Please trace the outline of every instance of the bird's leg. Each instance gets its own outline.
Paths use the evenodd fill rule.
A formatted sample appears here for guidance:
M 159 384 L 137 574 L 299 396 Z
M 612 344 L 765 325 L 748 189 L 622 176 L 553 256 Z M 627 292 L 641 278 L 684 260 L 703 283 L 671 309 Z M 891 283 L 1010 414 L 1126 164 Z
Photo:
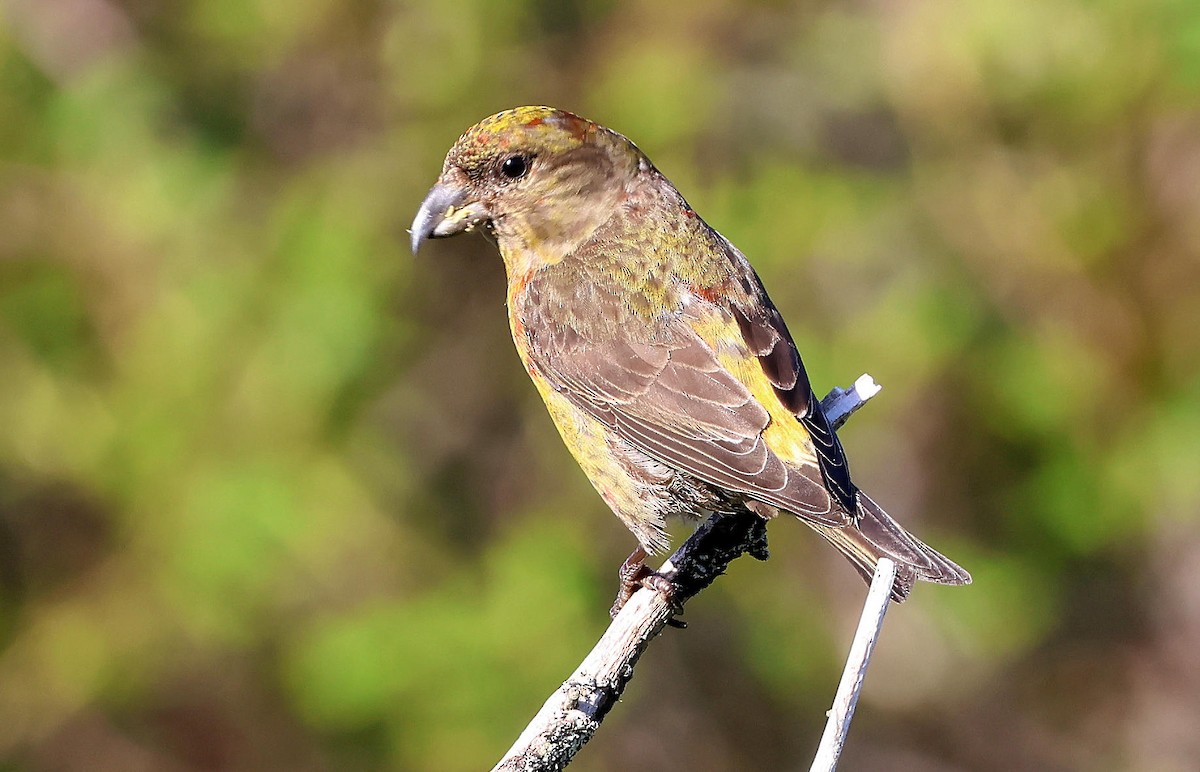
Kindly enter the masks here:
M 657 576 L 645 565 L 644 561 L 648 554 L 640 543 L 622 564 L 618 572 L 619 584 L 617 596 L 610 611 L 610 616 L 615 617 L 638 588 L 643 586 L 642 581 L 652 575 Z
M 670 579 L 646 566 L 644 561 L 648 554 L 640 543 L 623 563 L 618 572 L 619 582 L 618 594 L 610 611 L 610 616 L 615 618 L 637 589 L 643 587 L 660 594 L 675 606 L 678 614 L 682 609 L 675 604 L 676 590 Z M 686 623 L 672 618 L 667 624 L 677 627 L 685 627 Z

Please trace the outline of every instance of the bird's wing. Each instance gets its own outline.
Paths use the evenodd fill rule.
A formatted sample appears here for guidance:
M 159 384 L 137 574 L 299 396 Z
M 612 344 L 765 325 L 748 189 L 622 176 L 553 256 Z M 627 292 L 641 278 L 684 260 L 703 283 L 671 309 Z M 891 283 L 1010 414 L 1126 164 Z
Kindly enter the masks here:
M 780 313 L 767 294 L 759 278 L 743 254 L 726 239 L 718 233 L 743 295 L 740 302 L 730 301 L 724 306 L 735 318 L 743 340 L 757 359 L 766 378 L 779 401 L 796 417 L 807 434 L 818 463 L 825 486 L 847 512 L 857 512 L 857 488 L 851 481 L 846 456 L 838 438 L 814 393 L 795 344 Z
M 554 314 L 554 322 L 527 324 L 534 364 L 550 384 L 578 408 L 610 427 L 616 434 L 651 457 L 706 482 L 824 524 L 846 525 L 851 511 L 827 487 L 820 460 L 820 443 L 814 448 L 810 431 L 778 394 L 781 390 L 755 358 L 771 356 L 764 337 L 768 331 L 751 318 L 743 320 L 726 308 L 704 301 L 699 315 L 687 313 L 656 322 L 652 332 L 634 328 L 625 334 L 614 326 L 592 323 L 606 313 L 604 308 L 592 308 L 595 317 L 582 323 Z M 815 415 L 806 377 L 801 368 L 790 378 L 790 387 L 805 390 L 806 415 Z M 775 343 L 783 341 L 796 357 L 785 329 Z M 535 317 L 539 308 L 525 309 Z M 789 379 L 775 377 L 786 386 Z M 709 341 L 728 341 L 726 346 Z

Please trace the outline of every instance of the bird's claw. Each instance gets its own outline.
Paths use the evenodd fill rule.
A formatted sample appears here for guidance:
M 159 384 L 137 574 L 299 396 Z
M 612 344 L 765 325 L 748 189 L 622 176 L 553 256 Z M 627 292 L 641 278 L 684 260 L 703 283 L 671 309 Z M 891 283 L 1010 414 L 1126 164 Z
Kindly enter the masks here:
M 682 612 L 682 606 L 676 599 L 677 589 L 668 577 L 649 568 L 643 562 L 647 554 L 639 545 L 619 569 L 619 586 L 618 593 L 610 612 L 610 616 L 615 618 L 634 593 L 640 588 L 645 588 L 661 595 L 672 605 L 672 615 L 666 623 L 670 626 L 683 629 L 687 623 L 675 617 Z

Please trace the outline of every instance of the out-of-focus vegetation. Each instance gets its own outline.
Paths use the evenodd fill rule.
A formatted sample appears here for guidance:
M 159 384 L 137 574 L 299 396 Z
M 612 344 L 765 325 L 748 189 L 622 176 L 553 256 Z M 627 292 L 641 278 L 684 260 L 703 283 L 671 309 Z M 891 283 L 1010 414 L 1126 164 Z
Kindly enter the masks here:
M 631 136 L 676 183 L 699 212 L 749 254 L 788 320 L 821 390 L 871 371 L 886 390 L 842 431 L 858 481 L 902 520 L 975 573 L 970 589 L 922 587 L 890 616 L 845 758 L 847 769 L 1195 769 L 1200 746 L 1200 7 L 1193 1 L 630 2 L 303 0 L 7 0 L 0 4 L 0 768 L 18 770 L 476 770 L 492 763 L 604 628 L 617 565 L 633 543 L 563 450 L 507 339 L 500 260 L 480 237 L 431 244 L 413 261 L 404 231 L 458 132 L 499 108 L 541 102 L 572 109 Z M 644 659 L 626 698 L 576 764 L 581 769 L 806 769 L 865 589 L 847 565 L 804 527 L 773 522 L 770 562 L 743 561 L 688 608 L 689 630 L 670 632 Z

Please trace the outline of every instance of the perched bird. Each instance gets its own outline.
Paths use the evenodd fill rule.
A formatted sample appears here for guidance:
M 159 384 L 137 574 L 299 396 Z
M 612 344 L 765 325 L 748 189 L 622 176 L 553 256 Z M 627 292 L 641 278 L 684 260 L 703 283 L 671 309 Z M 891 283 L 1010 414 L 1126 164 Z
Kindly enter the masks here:
M 667 518 L 746 509 L 768 519 L 783 511 L 799 518 L 841 551 L 869 582 L 877 559 L 887 555 L 898 565 L 891 598 L 902 602 L 917 579 L 958 586 L 972 581 L 967 572 L 907 532 L 851 481 L 844 451 L 817 399 L 785 323 L 744 254 L 697 215 L 668 179 L 626 137 L 568 112 L 546 107 L 522 107 L 492 115 L 466 131 L 448 152 L 441 175 L 424 200 L 410 230 L 414 254 L 425 240 L 483 228 L 495 238 L 506 268 L 510 327 L 517 351 L 566 444 L 598 492 L 640 543 L 623 568 L 623 580 L 664 589 L 663 579 L 642 566 L 645 556 L 667 548 Z

